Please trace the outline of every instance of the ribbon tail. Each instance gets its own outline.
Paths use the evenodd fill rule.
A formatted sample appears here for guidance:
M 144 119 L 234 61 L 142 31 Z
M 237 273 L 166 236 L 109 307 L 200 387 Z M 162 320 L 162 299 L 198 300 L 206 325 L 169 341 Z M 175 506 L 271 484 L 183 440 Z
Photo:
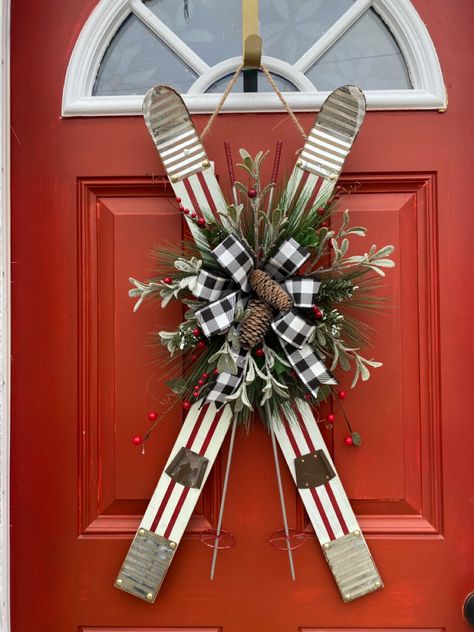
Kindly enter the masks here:
M 233 355 L 237 368 L 237 372 L 235 374 L 224 371 L 219 373 L 215 383 L 207 396 L 206 401 L 212 401 L 222 405 L 226 403 L 228 397 L 236 391 L 240 385 L 244 377 L 248 359 L 249 353 L 241 348 L 238 352 L 234 352 Z
M 284 342 L 280 338 L 280 343 L 288 359 L 298 376 L 315 398 L 320 385 L 335 385 L 339 383 L 332 374 L 326 367 L 314 349 L 308 344 L 303 345 L 301 348 L 297 348 Z

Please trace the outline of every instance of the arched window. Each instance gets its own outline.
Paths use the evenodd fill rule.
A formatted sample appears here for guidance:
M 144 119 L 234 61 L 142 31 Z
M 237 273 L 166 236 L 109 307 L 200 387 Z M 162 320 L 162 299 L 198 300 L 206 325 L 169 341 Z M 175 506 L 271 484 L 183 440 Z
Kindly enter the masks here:
M 297 110 L 314 109 L 321 105 L 328 93 L 339 85 L 352 82 L 365 90 L 369 109 L 442 109 L 446 107 L 446 97 L 442 75 L 435 49 L 426 28 L 409 0 L 260 0 L 261 35 L 264 43 L 264 61 L 293 108 Z M 140 112 L 143 96 L 152 85 L 159 83 L 170 85 L 181 91 L 191 112 L 208 112 L 213 110 L 225 86 L 241 59 L 241 2 L 234 0 L 101 0 L 87 21 L 76 43 L 67 72 L 63 97 L 63 116 L 136 114 Z M 281 107 L 265 78 L 260 76 L 258 93 L 243 97 L 241 83 L 237 83 L 223 108 L 232 111 L 272 111 Z

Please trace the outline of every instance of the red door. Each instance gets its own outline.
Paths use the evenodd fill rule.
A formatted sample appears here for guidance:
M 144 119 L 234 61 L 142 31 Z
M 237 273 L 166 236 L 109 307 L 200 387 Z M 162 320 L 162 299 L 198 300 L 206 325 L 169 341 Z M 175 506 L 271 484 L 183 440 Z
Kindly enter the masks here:
M 12 632 L 195 631 L 342 632 L 348 630 L 459 632 L 467 628 L 460 613 L 464 597 L 474 589 L 472 450 L 474 435 L 471 419 L 472 333 L 472 254 L 473 216 L 469 202 L 473 168 L 471 151 L 473 87 L 466 70 L 472 64 L 472 6 L 468 0 L 452 2 L 448 13 L 442 0 L 414 2 L 435 41 L 449 92 L 448 112 L 370 112 L 346 166 L 344 182 L 361 184 L 347 202 L 356 223 L 368 226 L 371 242 L 395 244 L 397 266 L 386 281 L 394 306 L 372 322 L 377 330 L 373 354 L 386 365 L 347 399 L 347 411 L 366 441 L 360 450 L 344 447 L 342 424 L 329 439 L 337 465 L 385 583 L 385 589 L 344 606 L 314 536 L 295 553 L 297 582 L 290 581 L 285 554 L 270 546 L 269 537 L 281 524 L 269 437 L 257 425 L 250 436 L 238 435 L 224 525 L 236 537 L 236 547 L 219 555 L 216 580 L 208 581 L 211 553 L 197 537 L 203 528 L 215 525 L 224 464 L 218 460 L 155 605 L 148 605 L 113 588 L 114 580 L 183 419 L 176 411 L 164 421 L 143 457 L 129 439 L 146 428 L 146 415 L 165 394 L 165 375 L 152 366 L 148 331 L 175 321 L 173 310 L 158 314 L 150 307 L 133 316 L 127 277 L 145 278 L 153 262 L 145 257 L 152 245 L 179 241 L 183 229 L 158 158 L 141 118 L 60 119 L 60 103 L 65 71 L 74 42 L 95 2 L 14 1 L 12 30 L 13 272 L 12 564 Z M 220 115 L 205 145 L 225 183 L 224 139 L 253 153 L 282 139 L 288 169 L 301 142 L 283 114 Z M 308 522 L 286 471 L 284 481 L 290 525 L 305 529 Z M 308 130 L 315 114 L 299 116 Z M 204 126 L 207 117 L 196 116 L 198 130 Z

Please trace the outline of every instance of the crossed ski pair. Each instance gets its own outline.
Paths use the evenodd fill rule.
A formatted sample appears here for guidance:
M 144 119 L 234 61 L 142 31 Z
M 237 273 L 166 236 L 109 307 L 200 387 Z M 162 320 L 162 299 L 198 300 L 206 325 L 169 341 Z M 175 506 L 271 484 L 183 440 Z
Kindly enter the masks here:
M 188 522 L 232 421 L 232 412 L 229 404 L 219 408 L 213 403 L 202 404 L 198 402 L 189 411 L 172 451 L 115 582 L 115 586 L 150 603 L 154 602 Z M 272 420 L 272 429 L 287 463 L 343 600 L 347 602 L 379 589 L 383 584 L 309 405 L 301 399 L 294 404 L 297 423 L 279 419 Z M 185 207 L 200 212 L 209 220 L 227 206 L 209 160 L 181 97 L 171 87 L 157 86 L 146 95 L 144 103 L 144 118 L 175 193 Z M 285 196 L 288 203 L 297 195 L 322 206 L 332 194 L 343 165 L 364 118 L 366 102 L 361 91 L 353 86 L 345 86 L 336 90 L 327 98 L 305 143 L 287 185 Z M 192 234 L 199 244 L 200 229 L 185 215 Z

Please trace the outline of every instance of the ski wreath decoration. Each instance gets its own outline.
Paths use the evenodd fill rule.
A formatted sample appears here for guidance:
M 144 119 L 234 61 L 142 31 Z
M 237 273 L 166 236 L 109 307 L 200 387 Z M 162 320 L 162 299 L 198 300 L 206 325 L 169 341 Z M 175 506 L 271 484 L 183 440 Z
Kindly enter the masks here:
M 372 248 L 364 255 L 348 255 L 350 236 L 365 236 L 365 228 L 350 226 L 348 210 L 343 213 L 340 227 L 334 231 L 327 222 L 334 208 L 337 180 L 365 115 L 365 96 L 356 86 L 343 86 L 326 99 L 289 178 L 278 196 L 275 189 L 281 146 L 278 142 L 271 182 L 263 187 L 260 173 L 265 156 L 261 151 L 253 158 L 241 148 L 242 167 L 250 178 L 250 187 L 236 181 L 229 144 L 225 144 L 233 195 L 232 204 L 226 202 L 182 98 L 171 87 L 155 86 L 144 98 L 144 117 L 192 237 L 168 253 L 161 248 L 156 254 L 160 276 L 145 283 L 132 279 L 131 296 L 138 297 L 135 309 L 148 298 L 161 298 L 163 308 L 174 299 L 186 305 L 185 319 L 174 332 L 159 331 L 159 338 L 171 356 L 176 375 L 168 384 L 188 413 L 114 586 L 153 603 L 229 428 L 231 438 L 219 518 L 215 538 L 211 577 L 214 573 L 236 426 L 248 425 L 255 411 L 268 429 L 272 443 L 284 525 L 284 543 L 293 577 L 292 541 L 287 523 L 276 448 L 278 442 L 342 597 L 346 603 L 384 586 L 318 427 L 320 402 L 332 397 L 341 409 L 346 392 L 338 389 L 334 369 L 354 370 L 353 384 L 369 378 L 369 368 L 382 365 L 359 355 L 359 347 L 367 342 L 368 328 L 357 318 L 363 308 L 373 308 L 374 277 L 384 276 L 383 269 L 394 265 L 390 257 L 394 247 Z M 361 445 L 360 435 L 349 427 L 346 444 Z

